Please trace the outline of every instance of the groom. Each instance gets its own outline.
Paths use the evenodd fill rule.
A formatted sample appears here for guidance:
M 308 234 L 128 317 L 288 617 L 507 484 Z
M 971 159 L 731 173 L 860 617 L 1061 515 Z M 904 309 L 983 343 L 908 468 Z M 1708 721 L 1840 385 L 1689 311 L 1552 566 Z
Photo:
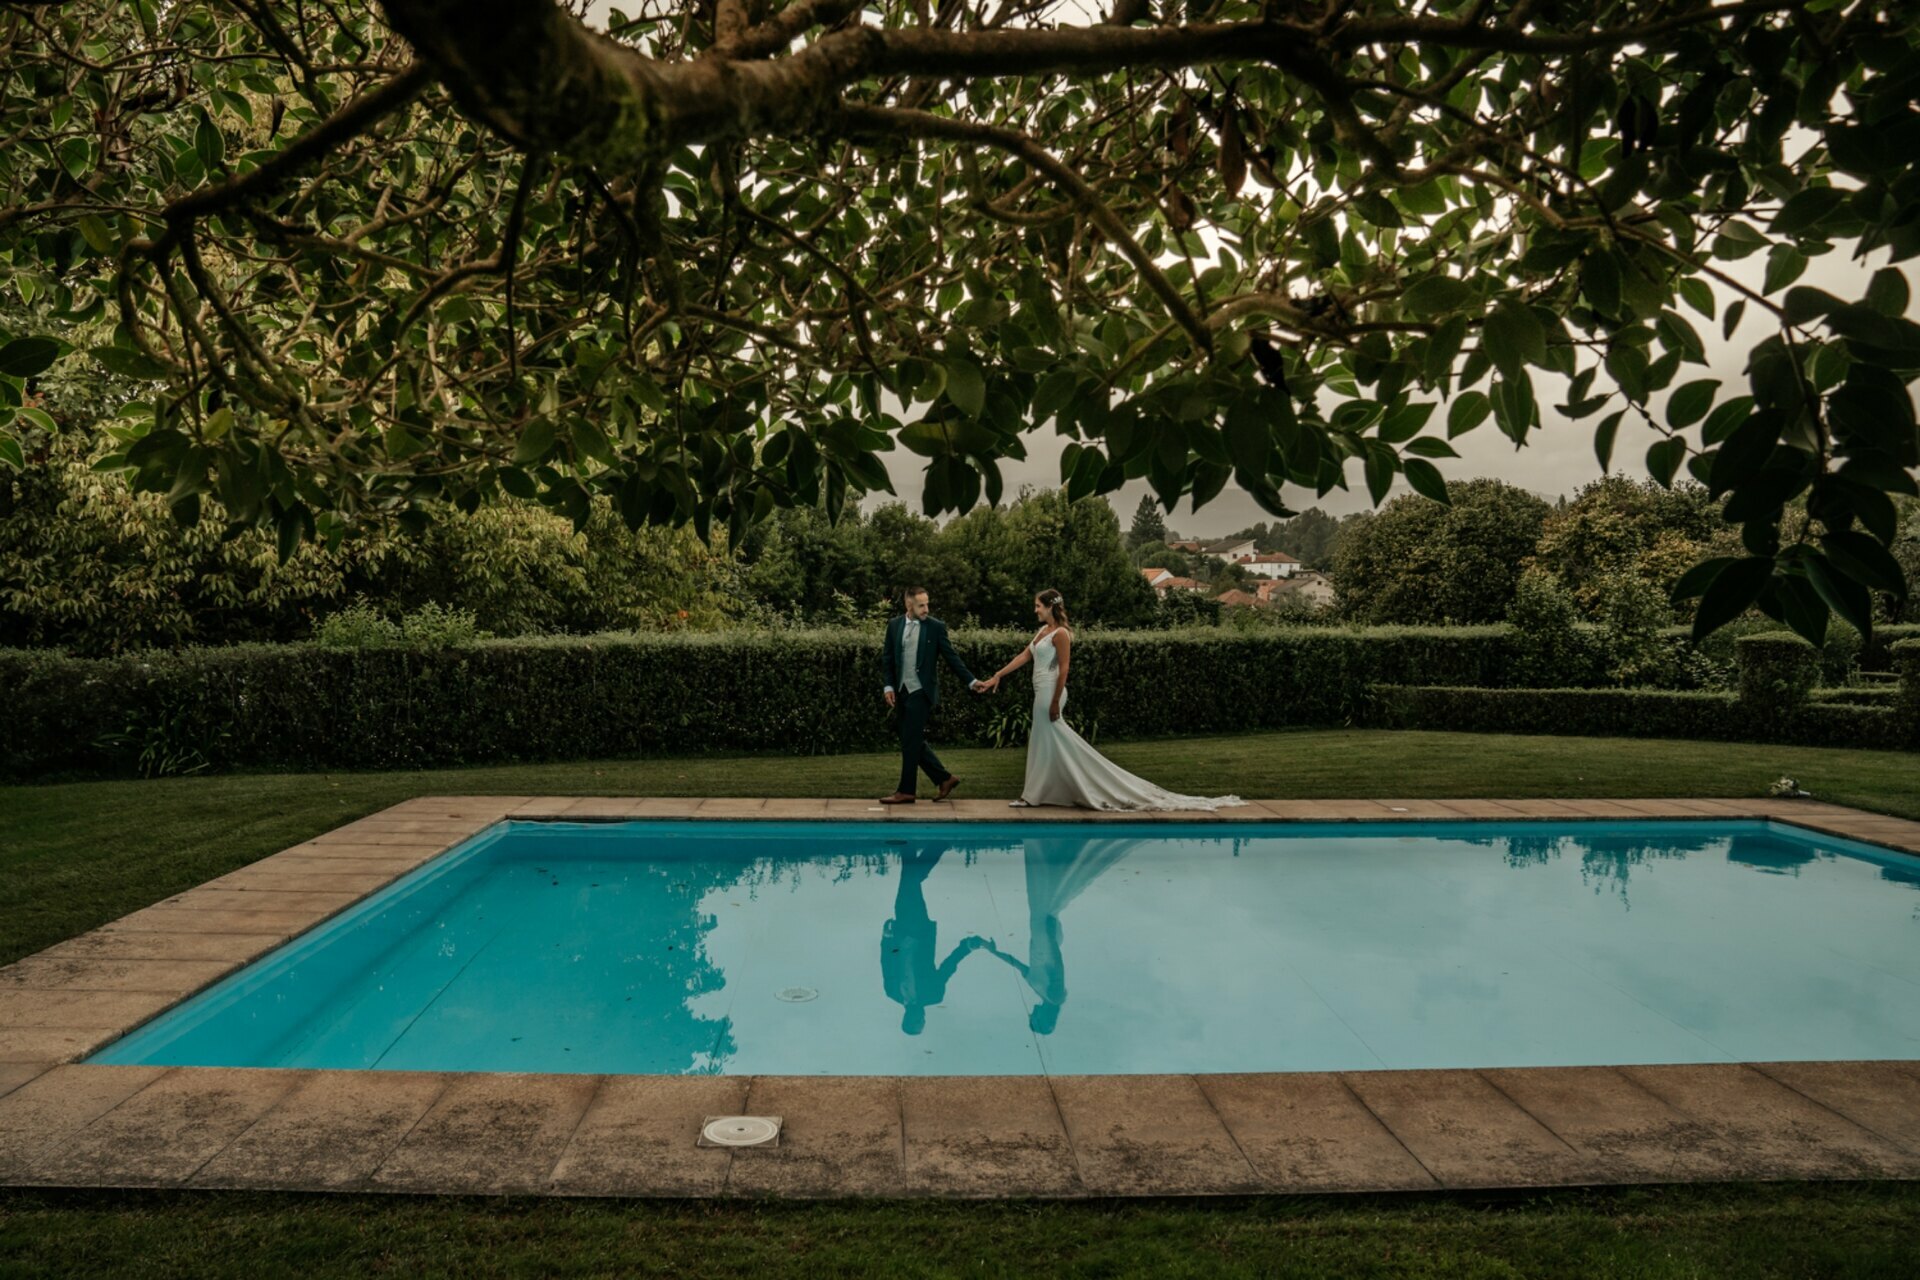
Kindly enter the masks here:
M 903 594 L 904 614 L 889 621 L 883 651 L 884 698 L 889 706 L 897 709 L 903 763 L 898 790 L 882 799 L 882 804 L 910 804 L 916 802 L 916 772 L 923 767 L 938 788 L 935 800 L 944 801 L 960 781 L 945 768 L 925 741 L 928 720 L 940 697 L 935 655 L 943 658 L 976 693 L 985 686 L 972 676 L 951 645 L 945 624 L 929 616 L 928 592 L 922 587 L 908 587 Z

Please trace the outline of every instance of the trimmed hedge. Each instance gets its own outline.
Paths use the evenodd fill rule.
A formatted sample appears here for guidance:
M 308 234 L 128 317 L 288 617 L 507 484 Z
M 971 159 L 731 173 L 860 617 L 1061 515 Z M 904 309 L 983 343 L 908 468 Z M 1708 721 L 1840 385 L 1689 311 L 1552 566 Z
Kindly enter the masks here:
M 1811 642 L 1791 631 L 1770 631 L 1740 637 L 1735 644 L 1737 659 L 1737 692 L 1741 701 L 1759 713 L 1779 713 L 1805 702 L 1809 693 L 1819 683 L 1821 672 L 1820 653 Z
M 1856 669 L 1886 669 L 1886 632 L 1920 632 L 1920 627 L 1876 627 L 1874 647 L 1863 648 L 1860 633 L 1836 617 L 1830 625 L 1819 655 L 1821 684 L 1836 686 L 1847 684 Z M 1748 635 L 1778 632 L 1779 624 L 1771 619 L 1743 618 L 1730 623 L 1697 642 L 1692 639 L 1690 626 L 1681 625 L 1662 628 L 1661 635 L 1676 651 L 1693 652 L 1723 665 L 1736 664 L 1738 642 Z
M 1727 692 L 1632 689 L 1497 689 L 1466 687 L 1381 685 L 1375 689 L 1369 722 L 1380 727 L 1534 734 L 1675 738 L 1796 743 L 1802 745 L 1910 749 L 1920 746 L 1914 718 L 1899 709 L 1825 701 L 1806 702 L 1778 712 L 1760 710 Z
M 1810 695 L 1812 701 L 1823 703 L 1842 703 L 1893 708 L 1899 705 L 1900 691 L 1896 686 L 1890 684 L 1881 686 L 1866 686 L 1843 688 L 1817 688 Z
M 1899 691 L 1898 704 L 1906 714 L 1920 720 L 1920 637 L 1897 640 L 1890 647 L 1889 655 L 1892 666 L 1899 676 Z
M 445 650 L 330 650 L 308 645 L 188 649 L 108 659 L 78 659 L 45 650 L 0 650 L 0 685 L 8 694 L 0 719 L 0 771 L 9 776 L 182 771 L 233 766 L 382 768 L 741 751 L 811 754 L 887 747 L 895 738 L 881 695 L 877 631 L 607 636 L 496 641 Z M 1075 640 L 1072 706 L 1077 727 L 1107 738 L 1209 733 L 1349 722 L 1364 711 L 1370 685 L 1382 682 L 1503 683 L 1512 658 L 1505 627 L 1093 632 Z M 991 743 L 997 721 L 1025 714 L 1031 698 L 1023 680 L 992 696 L 972 696 L 948 674 L 935 733 L 937 742 Z M 955 644 L 976 675 L 990 674 L 1027 642 L 1025 633 L 962 632 Z
M 1860 664 L 1863 669 L 1887 671 L 1897 669 L 1897 660 L 1892 652 L 1904 640 L 1920 640 L 1920 623 L 1904 623 L 1875 626 L 1872 643 L 1863 648 L 1860 655 Z

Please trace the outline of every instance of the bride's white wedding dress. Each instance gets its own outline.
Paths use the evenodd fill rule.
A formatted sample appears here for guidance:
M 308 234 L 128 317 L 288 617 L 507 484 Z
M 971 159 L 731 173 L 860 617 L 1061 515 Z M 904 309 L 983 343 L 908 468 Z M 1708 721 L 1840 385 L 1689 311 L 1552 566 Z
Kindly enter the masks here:
M 1171 792 L 1123 770 L 1103 756 L 1070 727 L 1066 719 L 1067 691 L 1061 692 L 1061 719 L 1051 720 L 1049 712 L 1059 675 L 1057 650 L 1050 631 L 1030 644 L 1034 689 L 1032 721 L 1022 796 L 1015 806 L 1060 805 L 1110 811 L 1210 811 L 1247 803 L 1236 796 L 1202 797 Z

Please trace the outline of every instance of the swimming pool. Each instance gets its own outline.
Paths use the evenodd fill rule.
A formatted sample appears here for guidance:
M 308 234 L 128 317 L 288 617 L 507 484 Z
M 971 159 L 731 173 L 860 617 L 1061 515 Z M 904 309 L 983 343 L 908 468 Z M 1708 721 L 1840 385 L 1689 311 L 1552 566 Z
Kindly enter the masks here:
M 1096 1074 L 1920 1058 L 1920 860 L 1774 822 L 1650 821 L 1049 824 L 749 822 L 502 822 L 105 1048 L 92 1062 L 417 1070 L 850 1075 Z

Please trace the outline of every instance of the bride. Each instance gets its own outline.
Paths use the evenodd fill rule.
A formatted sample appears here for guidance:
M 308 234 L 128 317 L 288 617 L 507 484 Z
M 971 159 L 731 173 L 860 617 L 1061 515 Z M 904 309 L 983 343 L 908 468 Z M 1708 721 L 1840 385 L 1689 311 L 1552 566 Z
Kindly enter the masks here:
M 1071 665 L 1072 636 L 1062 595 L 1051 587 L 1035 596 L 1034 606 L 1039 630 L 1023 651 L 982 684 L 982 692 L 996 691 L 1003 678 L 1031 662 L 1034 668 L 1034 699 L 1024 787 L 1014 806 L 1061 805 L 1103 810 L 1208 811 L 1247 803 L 1236 796 L 1203 797 L 1170 792 L 1119 768 L 1082 739 L 1062 717 Z

